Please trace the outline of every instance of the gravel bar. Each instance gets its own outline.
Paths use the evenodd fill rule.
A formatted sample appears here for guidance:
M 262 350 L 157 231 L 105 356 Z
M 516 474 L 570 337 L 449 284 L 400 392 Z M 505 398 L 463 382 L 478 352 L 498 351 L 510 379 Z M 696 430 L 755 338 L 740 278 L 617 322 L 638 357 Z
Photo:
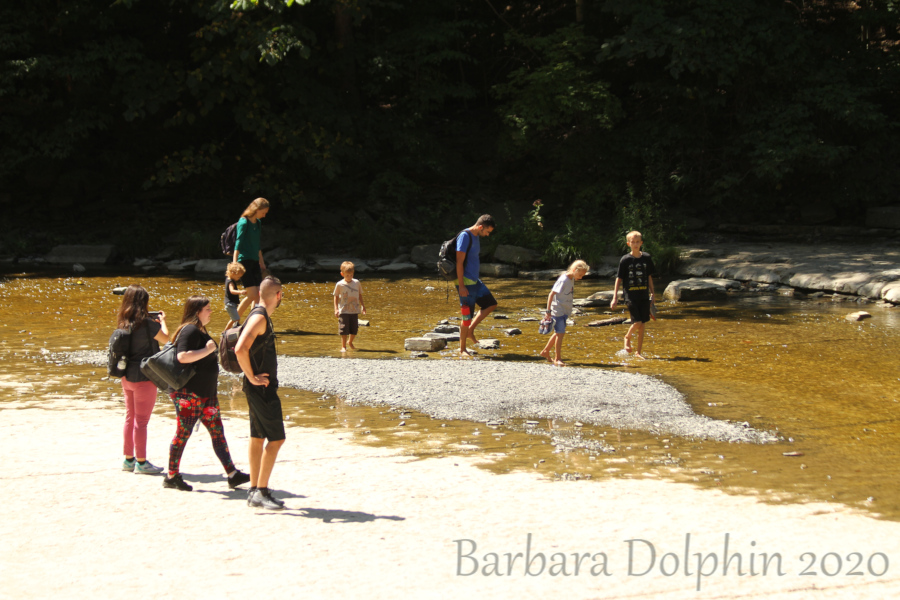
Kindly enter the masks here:
M 771 443 L 779 440 L 774 433 L 756 430 L 747 424 L 714 419 L 695 413 L 677 389 L 649 376 L 591 368 L 555 367 L 545 364 L 479 360 L 409 360 L 387 359 L 313 358 L 279 356 L 279 385 L 339 396 L 350 403 L 414 410 L 439 419 L 453 419 L 480 422 L 514 419 L 560 419 L 622 429 L 640 430 L 652 433 L 730 442 Z M 72 362 L 105 365 L 105 352 L 77 352 L 65 355 Z

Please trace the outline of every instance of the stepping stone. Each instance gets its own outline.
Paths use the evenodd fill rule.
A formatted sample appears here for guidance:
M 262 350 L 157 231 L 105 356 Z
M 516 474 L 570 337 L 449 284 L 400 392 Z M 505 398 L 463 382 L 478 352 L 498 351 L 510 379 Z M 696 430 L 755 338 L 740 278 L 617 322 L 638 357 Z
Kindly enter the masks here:
M 441 350 L 446 347 L 446 340 L 442 338 L 436 338 L 418 337 L 416 338 L 406 338 L 404 346 L 405 350 L 428 352 L 433 352 Z

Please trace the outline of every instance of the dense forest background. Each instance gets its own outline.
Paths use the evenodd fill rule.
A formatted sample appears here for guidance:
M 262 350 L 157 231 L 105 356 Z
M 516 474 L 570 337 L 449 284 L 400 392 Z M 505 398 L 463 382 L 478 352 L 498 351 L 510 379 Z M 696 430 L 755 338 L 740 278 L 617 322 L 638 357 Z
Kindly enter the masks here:
M 626 230 L 639 227 L 657 248 L 676 242 L 686 220 L 792 224 L 813 213 L 823 222 L 861 224 L 868 206 L 895 205 L 900 184 L 898 1 L 760 0 L 235 0 L 33 0 L 2 3 L 0 22 L 0 253 L 27 252 L 57 243 L 113 241 L 125 255 L 147 255 L 164 240 L 190 256 L 215 255 L 219 233 L 258 195 L 273 202 L 267 231 L 299 253 L 341 248 L 365 255 L 392 256 L 400 246 L 438 242 L 490 211 L 502 225 L 491 241 L 539 248 L 551 262 L 602 255 Z

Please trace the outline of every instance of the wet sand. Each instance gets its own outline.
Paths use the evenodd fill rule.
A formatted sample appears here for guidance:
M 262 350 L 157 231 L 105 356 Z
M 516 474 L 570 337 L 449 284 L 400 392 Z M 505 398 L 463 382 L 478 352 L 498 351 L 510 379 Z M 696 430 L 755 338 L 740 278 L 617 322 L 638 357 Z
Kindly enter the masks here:
M 633 598 L 886 598 L 900 596 L 900 523 L 882 521 L 836 504 L 770 505 L 753 499 L 666 481 L 622 480 L 555 482 L 530 473 L 495 475 L 475 466 L 477 458 L 458 456 L 418 460 L 388 450 L 353 444 L 336 431 L 291 427 L 271 483 L 288 508 L 280 513 L 248 508 L 244 491 L 229 491 L 205 431 L 195 432 L 185 452 L 181 470 L 194 492 L 162 489 L 162 478 L 121 472 L 121 414 L 72 400 L 59 410 L 32 409 L 12 400 L 0 406 L 0 452 L 4 465 L 0 491 L 6 505 L 0 525 L 0 569 L 3 574 L 2 598 L 58 597 L 75 598 L 193 597 L 420 598 Z M 150 421 L 149 459 L 164 466 L 175 421 L 157 416 Z M 237 466 L 246 468 L 247 422 L 233 417 L 224 423 Z M 731 556 L 741 555 L 741 577 L 735 557 L 723 575 L 725 535 Z M 697 578 L 698 562 L 713 575 Z M 650 543 L 656 552 L 654 564 L 650 567 Z M 528 575 L 525 553 L 533 559 Z M 581 559 L 577 576 L 574 553 Z

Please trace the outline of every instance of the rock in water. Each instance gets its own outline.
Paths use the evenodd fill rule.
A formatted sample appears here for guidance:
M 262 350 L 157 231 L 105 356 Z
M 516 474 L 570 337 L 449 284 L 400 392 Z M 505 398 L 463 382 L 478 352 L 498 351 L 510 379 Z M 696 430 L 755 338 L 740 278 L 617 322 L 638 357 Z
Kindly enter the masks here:
M 850 313 L 844 317 L 849 321 L 861 321 L 868 318 L 871 318 L 871 314 L 867 312 L 863 311 L 857 311 L 859 312 Z
M 439 338 L 431 338 L 420 337 L 416 338 L 406 338 L 404 346 L 405 350 L 415 351 L 432 352 L 441 350 L 446 347 L 446 340 Z
M 616 317 L 597 321 L 593 321 L 587 324 L 588 327 L 596 327 L 612 325 L 625 323 L 628 319 L 625 317 Z

